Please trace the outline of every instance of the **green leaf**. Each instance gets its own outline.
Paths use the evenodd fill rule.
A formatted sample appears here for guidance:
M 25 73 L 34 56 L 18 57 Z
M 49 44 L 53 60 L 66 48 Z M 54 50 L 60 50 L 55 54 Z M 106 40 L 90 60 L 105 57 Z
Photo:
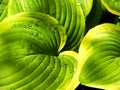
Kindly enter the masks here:
M 101 0 L 103 5 L 105 6 L 108 11 L 116 15 L 120 16 L 120 0 Z
M 41 13 L 29 13 L 25 12 L 27 13 L 21 13 L 14 15 L 10 16 L 2 21 L 0 24 L 1 29 L 0 30 L 0 90 L 16 90 L 14 89 L 21 90 L 57 90 L 55 89 L 62 90 L 72 90 L 76 88 L 79 83 L 79 70 L 78 65 L 79 67 L 78 54 L 75 52 L 71 51 L 67 51 L 61 52 L 61 50 L 64 46 L 66 41 L 66 35 L 64 27 L 62 27 L 56 19 L 48 15 Z
M 106 89 L 117 88 L 119 88 L 120 82 L 120 56 L 119 58 L 120 50 L 120 36 L 119 38 L 120 30 L 120 26 L 119 26 L 112 24 L 107 23 L 105 24 L 99 25 L 91 29 L 86 35 L 81 43 L 81 45 L 79 51 L 80 68 L 81 68 L 80 72 L 80 76 L 79 79 L 82 84 L 87 86 L 99 88 Z M 114 90 L 116 89 L 112 89 Z
M 86 18 L 90 12 L 92 8 L 93 2 L 93 0 L 77 0 L 79 6 L 80 5 L 81 6 L 85 16 Z
M 9 0 L 0 0 L 0 21 L 2 21 L 7 15 L 8 4 Z
M 85 18 L 83 14 L 82 8 L 77 5 L 77 1 L 75 0 L 64 0 L 66 1 L 60 0 L 28 0 L 30 1 L 26 0 L 10 0 L 9 5 L 8 12 L 8 16 L 21 12 L 38 12 L 45 13 L 51 16 L 52 16 L 57 19 L 62 26 L 64 26 L 65 29 L 67 34 L 67 41 L 65 46 L 63 50 L 78 50 L 80 43 L 83 38 L 85 26 Z

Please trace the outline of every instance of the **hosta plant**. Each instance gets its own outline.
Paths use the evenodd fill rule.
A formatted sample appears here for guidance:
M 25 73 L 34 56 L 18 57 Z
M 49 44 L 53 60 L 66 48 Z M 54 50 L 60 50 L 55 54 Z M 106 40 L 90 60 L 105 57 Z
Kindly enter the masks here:
M 82 9 L 84 13 L 84 15 L 86 18 L 89 14 L 92 8 L 93 2 L 93 0 L 77 0 L 78 5 L 81 6 Z
M 0 0 L 0 90 L 73 90 L 85 90 L 84 86 L 85 87 L 92 87 L 109 90 L 120 90 L 120 62 L 119 58 L 120 40 L 119 33 L 120 35 L 120 4 L 120 0 Z M 107 22 L 107 14 L 114 16 L 114 18 L 109 18 L 114 24 L 107 23 L 102 25 L 101 23 Z M 78 85 L 82 86 L 84 88 L 79 88 L 77 89 Z

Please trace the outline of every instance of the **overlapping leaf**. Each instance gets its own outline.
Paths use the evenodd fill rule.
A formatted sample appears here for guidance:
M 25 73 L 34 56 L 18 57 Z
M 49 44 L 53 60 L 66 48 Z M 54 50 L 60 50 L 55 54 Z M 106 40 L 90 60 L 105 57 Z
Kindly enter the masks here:
M 21 12 L 40 12 L 48 14 L 51 16 L 55 17 L 59 22 L 62 26 L 63 25 L 66 31 L 67 35 L 67 41 L 65 46 L 63 50 L 78 50 L 82 37 L 83 39 L 85 24 L 85 18 L 83 14 L 83 11 L 81 7 L 77 5 L 77 1 L 75 0 L 10 0 L 9 5 L 8 12 L 8 16 L 11 15 Z
M 72 90 L 76 88 L 76 87 L 79 83 L 78 79 L 79 73 L 78 68 L 77 53 L 76 53 L 72 51 L 65 51 L 60 53 L 61 49 L 64 47 L 66 40 L 66 35 L 64 27 L 62 27 L 56 19 L 48 15 L 41 13 L 21 13 L 14 15 L 7 18 L 3 20 L 0 24 L 1 29 L 0 30 L 0 90 L 57 90 L 55 89 L 62 90 Z
M 106 8 L 107 10 L 116 15 L 120 16 L 120 0 L 101 0 L 103 4 Z
M 7 9 L 9 0 L 0 0 L 0 21 L 1 21 L 6 17 L 7 13 Z
M 77 0 L 79 6 L 80 5 L 81 6 L 84 13 L 85 17 L 87 17 L 91 10 L 93 4 L 93 0 Z
M 115 89 L 119 88 L 120 82 L 120 47 L 120 35 L 119 37 L 120 31 L 120 26 L 119 26 L 112 24 L 104 24 L 97 26 L 89 31 L 86 35 L 81 44 L 79 51 L 79 59 L 81 60 L 81 64 L 80 66 L 81 68 L 80 77 L 79 79 L 82 84 L 93 87 L 101 88 L 106 89 L 106 88 L 108 89 L 117 90 Z

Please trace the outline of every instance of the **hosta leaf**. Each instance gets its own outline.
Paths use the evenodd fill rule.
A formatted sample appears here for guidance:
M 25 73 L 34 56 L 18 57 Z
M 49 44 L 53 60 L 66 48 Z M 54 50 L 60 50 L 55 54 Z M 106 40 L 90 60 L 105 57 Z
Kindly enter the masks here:
M 80 5 L 81 6 L 84 13 L 85 17 L 87 17 L 91 10 L 93 2 L 93 0 L 77 0 L 79 6 Z
M 103 4 L 109 12 L 110 12 L 116 15 L 120 16 L 120 0 L 101 0 Z
M 8 16 L 11 15 L 21 12 L 40 12 L 48 14 L 51 16 L 55 17 L 59 22 L 62 26 L 63 25 L 66 31 L 67 35 L 67 40 L 66 44 L 64 48 L 64 50 L 68 50 L 72 49 L 73 50 L 77 50 L 80 44 L 82 37 L 83 39 L 85 24 L 85 18 L 83 14 L 83 12 L 80 6 L 77 6 L 77 1 L 75 0 L 64 0 L 66 1 L 60 0 L 28 0 L 30 1 L 26 0 L 10 0 L 9 5 L 8 12 Z
M 120 36 L 119 38 L 120 30 L 120 26 L 119 26 L 112 24 L 101 24 L 103 25 L 99 25 L 91 29 L 86 35 L 81 44 L 79 51 L 79 59 L 81 60 L 80 64 L 81 70 L 79 79 L 82 84 L 93 87 L 103 88 L 104 89 L 109 88 L 115 88 L 119 87 L 120 83 L 120 56 L 119 58 L 120 50 Z M 112 89 L 114 90 L 116 89 Z
M 79 64 L 78 60 L 78 56 L 76 52 L 70 51 L 61 52 L 61 50 L 64 46 L 66 41 L 66 35 L 65 30 L 59 23 L 56 19 L 48 15 L 41 13 L 20 13 L 15 15 L 14 15 L 7 18 L 3 20 L 0 24 L 1 29 L 0 30 L 0 90 L 57 90 L 55 89 L 62 90 L 72 90 L 76 88 L 76 87 L 79 83 L 78 79 L 79 75 L 78 64 Z
M 58 21 L 52 17 L 49 16 L 45 14 L 43 14 L 39 16 L 39 13 L 22 13 L 4 20 L 5 21 L 0 24 L 2 24 L 1 28 L 5 29 L 10 27 L 13 29 L 11 30 L 7 30 L 11 32 L 8 33 L 13 33 L 13 31 L 15 35 L 15 30 L 12 30 L 17 27 L 18 28 L 23 28 L 22 31 L 22 32 L 21 31 L 17 31 L 15 37 L 16 35 L 16 39 L 19 35 L 19 33 L 24 37 L 25 37 L 27 36 L 23 34 L 25 33 L 22 33 L 23 32 L 30 33 L 30 35 L 28 35 L 28 39 L 33 39 L 33 36 L 30 36 L 32 33 L 34 36 L 35 37 L 40 36 L 38 40 L 40 39 L 40 41 L 39 41 L 43 46 L 40 48 L 43 50 L 45 50 L 46 48 L 47 43 L 49 42 L 50 46 L 51 46 L 50 50 L 46 51 L 46 52 L 54 50 L 55 52 L 53 53 L 57 54 L 57 50 L 61 51 L 60 50 L 64 45 L 66 40 L 65 31 L 63 27 L 59 25 L 58 26 Z M 41 27 L 43 28 L 48 29 L 46 26 L 50 27 L 52 29 L 48 31 L 43 29 L 41 30 Z M 36 42 L 37 40 L 38 39 L 34 38 L 35 40 Z M 31 29 L 36 29 L 36 31 L 35 31 Z M 26 20 L 27 20 L 27 22 L 23 21 Z M 1 32 L 1 34 L 3 30 L 4 33 L 4 31 L 3 29 Z M 33 24 L 30 23 L 33 22 Z M 38 23 L 39 21 L 40 23 L 40 24 Z M 61 28 L 61 30 L 58 29 Z M 55 38 L 55 40 L 52 39 Z M 48 37 L 51 36 L 53 37 Z M 39 26 L 40 26 L 41 26 L 40 28 Z M 30 27 L 30 31 L 29 29 Z M 14 36 L 13 34 L 12 36 Z M 43 52 L 45 51 L 43 51 L 41 51 Z M 50 18 L 47 18 L 48 17 Z M 15 27 L 12 27 L 13 26 Z M 53 47 L 54 46 L 56 47 Z

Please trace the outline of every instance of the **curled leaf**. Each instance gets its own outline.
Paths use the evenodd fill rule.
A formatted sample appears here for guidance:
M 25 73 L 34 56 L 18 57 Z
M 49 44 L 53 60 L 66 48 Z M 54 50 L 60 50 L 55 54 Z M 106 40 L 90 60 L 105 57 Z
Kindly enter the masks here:
M 8 4 L 9 0 L 0 0 L 0 21 L 2 21 L 7 15 Z
M 61 52 L 61 51 L 65 44 L 66 40 L 66 33 L 64 27 L 62 27 L 56 19 L 48 15 L 41 13 L 29 13 L 25 12 L 27 13 L 20 13 L 9 17 L 3 20 L 0 24 L 1 29 L 0 30 L 0 90 L 16 90 L 14 89 L 23 90 L 57 90 L 55 89 L 62 90 L 72 90 L 76 88 L 79 83 L 78 78 L 79 78 L 79 74 L 78 65 L 79 64 L 78 59 L 77 60 L 78 54 L 75 52 L 71 51 Z M 72 83 L 75 82 L 77 83 Z
M 8 16 L 21 12 L 38 12 L 45 13 L 57 19 L 62 26 L 64 26 L 65 29 L 67 34 L 67 39 L 66 44 L 63 50 L 78 50 L 80 43 L 83 38 L 85 26 L 85 18 L 83 14 L 82 8 L 78 6 L 77 5 L 77 1 L 75 0 L 64 0 L 66 1 L 60 0 L 28 0 L 30 1 L 26 0 L 10 0 L 8 10 Z
M 81 6 L 85 16 L 86 18 L 90 12 L 92 8 L 93 2 L 93 0 L 77 0 L 78 5 L 80 5 Z
M 105 6 L 108 11 L 116 15 L 120 16 L 120 0 L 101 0 L 103 5 Z
M 81 44 L 79 51 L 79 60 L 81 60 L 80 64 L 81 69 L 80 71 L 80 75 L 79 79 L 82 84 L 93 87 L 102 88 L 102 89 L 118 88 L 120 84 L 120 56 L 119 58 L 120 50 L 120 36 L 119 38 L 120 30 L 120 26 L 119 26 L 112 24 L 101 24 L 103 25 L 99 25 L 91 29 L 86 35 Z M 116 89 L 112 89 L 114 90 Z

